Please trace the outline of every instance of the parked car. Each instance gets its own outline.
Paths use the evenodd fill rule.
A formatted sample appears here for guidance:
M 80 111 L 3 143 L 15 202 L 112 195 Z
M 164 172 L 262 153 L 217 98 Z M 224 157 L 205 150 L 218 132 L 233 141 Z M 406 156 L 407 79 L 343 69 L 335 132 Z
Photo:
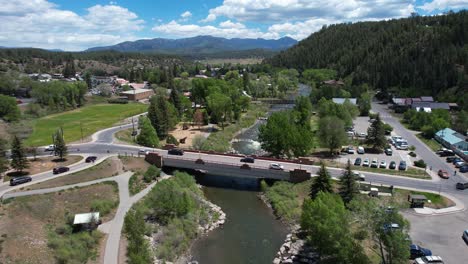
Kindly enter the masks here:
M 357 153 L 360 154 L 365 154 L 365 151 L 364 147 L 360 146 L 357 148 Z
M 10 186 L 14 186 L 20 184 L 21 184 L 32 181 L 32 178 L 29 176 L 20 176 L 22 177 L 17 177 L 10 179 Z
M 450 163 L 454 161 L 452 160 L 454 160 L 458 157 L 454 156 L 450 156 L 446 158 L 446 162 Z
M 410 247 L 410 258 L 413 259 L 426 256 L 432 256 L 432 254 L 431 250 L 424 248 L 414 244 L 411 244 Z
M 386 150 L 385 148 L 385 154 L 388 156 L 392 156 L 392 149 L 391 148 L 387 148 Z
M 58 174 L 66 172 L 70 170 L 70 169 L 71 168 L 67 167 L 61 166 L 63 167 L 59 167 L 53 168 L 53 174 Z
M 364 138 L 368 137 L 367 136 L 367 134 L 365 133 L 361 133 L 363 132 L 359 133 L 359 137 Z
M 406 161 L 400 161 L 398 168 L 400 170 L 406 170 L 407 166 Z
M 362 166 L 369 167 L 370 165 L 369 159 L 367 158 L 365 159 L 364 160 Z
M 360 166 L 362 161 L 361 158 L 360 159 L 359 157 L 355 159 L 354 165 L 356 166 Z
M 409 147 L 408 144 L 405 144 L 403 143 L 396 146 L 396 148 L 400 150 L 408 150 Z
M 388 224 L 384 224 L 382 228 L 383 228 L 384 232 L 392 231 L 400 229 L 400 228 L 399 224 L 395 223 L 386 223 Z
M 468 242 L 468 229 L 466 230 L 464 230 L 462 237 L 467 244 Z
M 256 160 L 252 157 L 245 157 L 240 160 L 242 162 L 250 163 L 254 163 L 255 161 Z
M 278 163 L 273 163 L 271 164 L 270 164 L 269 168 L 275 170 L 284 170 L 284 169 L 283 165 L 277 164 Z
M 356 180 L 361 181 L 365 181 L 365 175 L 361 174 L 363 173 L 353 172 L 353 176 L 354 176 Z
M 425 257 L 417 258 L 415 259 L 414 263 L 417 264 L 431 264 L 433 263 L 442 264 L 444 263 L 441 257 L 439 256 L 423 256 Z
M 86 164 L 87 163 L 95 162 L 97 158 L 96 156 L 88 156 L 85 160 Z
M 463 182 L 458 182 L 456 185 L 456 189 L 463 190 L 468 189 L 468 182 L 462 183 Z
M 184 155 L 184 151 L 182 149 L 174 148 L 169 150 L 168 151 L 168 155 L 177 155 L 181 156 Z
M 391 161 L 389 165 L 389 169 L 393 169 L 392 170 L 396 168 L 396 162 L 395 161 Z
M 379 168 L 384 168 L 384 170 L 387 166 L 387 164 L 385 160 L 382 160 L 380 163 Z
M 468 165 L 467 165 L 460 167 L 459 171 L 462 173 L 468 172 Z
M 347 150 L 347 153 L 350 154 L 354 154 L 355 152 L 354 147 L 350 146 L 349 146 Z
M 372 168 L 378 168 L 378 163 L 377 159 L 373 159 L 371 165 Z
M 449 175 L 447 171 L 440 169 L 438 172 L 438 174 L 441 178 L 448 179 L 449 177 Z
M 464 161 L 461 161 L 457 162 L 454 164 L 456 168 L 460 168 L 466 165 L 467 165 Z
M 46 151 L 54 151 L 55 150 L 55 146 L 54 145 L 50 145 L 46 147 L 45 150 Z
M 456 158 L 452 160 L 452 164 L 455 165 L 456 163 L 464 161 L 460 158 L 456 157 Z

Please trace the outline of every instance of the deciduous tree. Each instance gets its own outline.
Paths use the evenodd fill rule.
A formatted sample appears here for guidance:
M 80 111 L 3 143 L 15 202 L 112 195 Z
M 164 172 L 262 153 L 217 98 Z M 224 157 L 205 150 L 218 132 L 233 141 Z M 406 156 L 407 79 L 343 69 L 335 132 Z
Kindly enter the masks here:
M 347 141 L 347 136 L 344 128 L 344 124 L 342 120 L 335 116 L 328 116 L 326 117 L 320 118 L 319 123 L 318 137 L 320 141 L 321 146 L 328 148 L 331 154 L 335 153 L 335 151 L 340 149 Z

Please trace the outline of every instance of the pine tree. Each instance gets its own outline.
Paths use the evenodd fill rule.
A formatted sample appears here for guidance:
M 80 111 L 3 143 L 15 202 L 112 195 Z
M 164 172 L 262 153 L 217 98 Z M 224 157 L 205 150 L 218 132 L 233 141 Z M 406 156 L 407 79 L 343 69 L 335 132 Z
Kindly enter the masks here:
M 377 114 L 377 115 L 374 121 L 368 129 L 368 142 L 373 145 L 373 148 L 377 150 L 382 150 L 386 145 L 387 144 L 385 136 L 385 130 L 383 122 L 381 121 L 380 114 Z
M 347 204 L 352 200 L 354 199 L 355 195 L 359 193 L 358 187 L 356 183 L 356 179 L 351 168 L 351 163 L 349 159 L 348 160 L 347 165 L 345 171 L 344 171 L 342 176 L 339 181 L 339 193 L 343 200 L 345 204 Z
M 151 124 L 148 118 L 143 116 L 144 117 L 140 117 L 139 124 L 140 128 L 140 132 L 136 139 L 138 144 L 148 147 L 152 147 L 154 148 L 159 146 L 159 140 L 156 131 L 152 125 Z
M 170 97 L 171 102 L 177 110 L 178 111 L 178 115 L 181 116 L 183 112 L 183 109 L 179 93 L 176 88 L 173 87 L 171 90 Z
M 148 117 L 152 125 L 155 129 L 159 138 L 161 139 L 166 137 L 169 129 L 169 114 L 168 103 L 163 95 L 157 95 L 152 97 L 150 101 L 150 105 L 148 109 Z
M 331 178 L 329 173 L 325 166 L 325 164 L 322 160 L 321 165 L 321 167 L 317 173 L 317 177 L 314 179 L 310 189 L 310 197 L 314 200 L 318 193 L 322 192 L 326 192 L 331 193 L 332 191 Z
M 11 167 L 15 169 L 17 171 L 22 172 L 23 170 L 24 169 L 28 167 L 28 163 L 29 163 L 26 156 L 24 148 L 23 148 L 21 140 L 15 135 L 12 142 L 11 149 L 11 164 L 10 162 Z
M 249 74 L 246 70 L 243 74 L 243 85 L 244 91 L 247 91 L 245 92 L 250 93 L 250 81 Z
M 55 132 L 54 137 L 54 155 L 58 156 L 60 159 L 62 161 L 67 154 L 68 150 L 66 144 L 64 140 L 63 131 L 60 129 L 59 129 Z

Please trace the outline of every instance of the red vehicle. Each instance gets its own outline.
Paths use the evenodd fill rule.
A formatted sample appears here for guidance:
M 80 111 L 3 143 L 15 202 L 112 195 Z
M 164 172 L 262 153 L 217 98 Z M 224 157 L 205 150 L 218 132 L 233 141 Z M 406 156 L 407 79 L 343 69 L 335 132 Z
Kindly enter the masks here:
M 447 171 L 440 169 L 438 172 L 438 174 L 441 178 L 448 179 L 449 177 L 449 175 Z

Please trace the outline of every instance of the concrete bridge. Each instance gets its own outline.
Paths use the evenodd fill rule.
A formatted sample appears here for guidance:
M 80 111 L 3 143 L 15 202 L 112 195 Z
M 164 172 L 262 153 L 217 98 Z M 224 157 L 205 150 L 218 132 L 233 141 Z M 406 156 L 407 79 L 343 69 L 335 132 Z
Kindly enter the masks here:
M 311 173 L 305 170 L 299 168 L 295 168 L 290 170 L 273 170 L 268 168 L 268 166 L 257 166 L 254 164 L 247 163 L 233 162 L 231 158 L 226 157 L 225 161 L 216 161 L 204 159 L 197 157 L 178 156 L 164 155 L 164 156 L 154 152 L 146 155 L 146 160 L 160 168 L 164 167 L 168 167 L 194 170 L 204 174 L 232 177 L 248 178 L 265 179 L 282 180 L 294 182 L 301 182 L 310 179 Z

